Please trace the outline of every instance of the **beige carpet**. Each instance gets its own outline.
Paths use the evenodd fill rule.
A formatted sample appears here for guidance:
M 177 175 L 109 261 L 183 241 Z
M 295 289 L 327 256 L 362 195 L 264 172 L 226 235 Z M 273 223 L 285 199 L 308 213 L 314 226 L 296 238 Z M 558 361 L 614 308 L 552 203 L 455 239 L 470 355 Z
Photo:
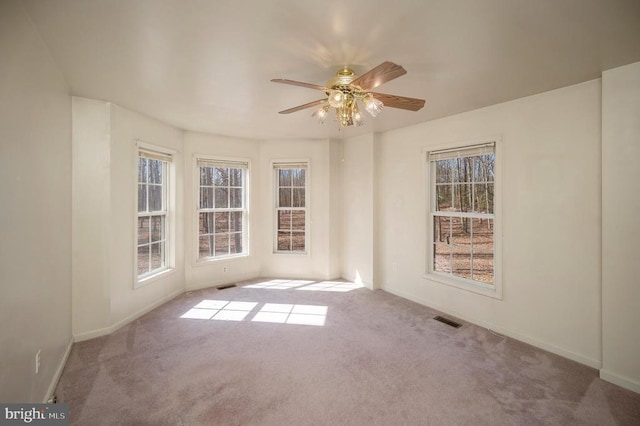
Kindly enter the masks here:
M 235 288 L 198 290 L 178 297 L 109 336 L 75 344 L 57 388 L 59 402 L 69 403 L 71 423 L 83 425 L 560 425 L 640 425 L 640 395 L 600 380 L 595 370 L 467 323 L 457 329 L 433 320 L 436 311 L 381 291 L 371 291 L 345 283 L 316 283 L 266 279 L 245 282 Z

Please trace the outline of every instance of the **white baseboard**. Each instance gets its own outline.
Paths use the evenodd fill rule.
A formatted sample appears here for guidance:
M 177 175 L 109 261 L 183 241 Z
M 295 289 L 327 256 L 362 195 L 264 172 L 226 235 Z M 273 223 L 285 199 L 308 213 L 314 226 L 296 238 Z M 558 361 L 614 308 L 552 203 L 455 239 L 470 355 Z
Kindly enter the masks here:
M 79 342 L 110 334 L 154 309 L 186 291 L 182 289 L 179 289 L 142 309 L 111 325 L 111 326 L 83 333 L 77 334 L 73 336 L 75 342 Z
M 467 315 L 463 313 L 454 311 L 414 296 L 392 287 L 387 286 L 380 289 L 393 294 L 402 297 L 434 309 L 496 332 L 550 352 L 596 369 L 601 369 L 601 363 L 599 360 L 590 358 L 545 342 L 537 339 L 483 320 L 478 319 Z
M 74 341 L 73 336 L 69 341 L 69 342 L 65 351 L 60 361 L 49 386 L 43 402 L 43 403 L 47 403 L 49 399 L 53 396 L 59 380 L 61 376 L 65 366 L 73 345 Z
M 99 329 L 90 331 L 76 334 L 73 335 L 74 342 L 79 342 L 107 335 L 111 333 L 112 329 L 111 327 L 107 327 Z
M 601 369 L 599 374 L 601 379 L 619 386 L 637 393 L 640 393 L 640 382 L 614 373 L 605 369 Z

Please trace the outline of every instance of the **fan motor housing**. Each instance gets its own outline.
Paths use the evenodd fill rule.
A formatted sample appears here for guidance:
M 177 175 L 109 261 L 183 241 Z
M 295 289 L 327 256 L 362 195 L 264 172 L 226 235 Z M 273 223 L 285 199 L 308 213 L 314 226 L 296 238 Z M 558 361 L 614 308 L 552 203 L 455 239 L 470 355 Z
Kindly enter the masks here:
M 338 90 L 348 88 L 352 81 L 358 78 L 351 69 L 345 67 L 337 72 L 336 75 L 327 81 L 326 87 L 331 89 Z

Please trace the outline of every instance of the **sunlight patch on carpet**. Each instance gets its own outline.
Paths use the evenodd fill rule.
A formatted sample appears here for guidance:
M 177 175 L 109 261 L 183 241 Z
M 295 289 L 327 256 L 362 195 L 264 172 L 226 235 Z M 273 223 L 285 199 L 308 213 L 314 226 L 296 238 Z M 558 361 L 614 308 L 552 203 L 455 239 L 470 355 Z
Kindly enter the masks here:
M 273 303 L 266 303 L 251 321 L 258 322 L 263 322 L 289 324 L 324 326 L 326 318 L 327 306 L 313 305 L 276 304 Z
M 325 325 L 327 311 L 328 307 L 319 305 L 283 304 L 269 303 L 265 303 L 250 321 L 257 322 L 321 326 Z M 205 299 L 179 317 L 185 319 L 229 321 L 244 321 L 259 303 L 257 302 L 215 300 L 211 300 Z
M 218 300 L 203 300 L 179 318 L 192 319 L 209 319 L 227 321 L 242 321 L 253 309 L 259 303 L 255 302 L 229 301 Z

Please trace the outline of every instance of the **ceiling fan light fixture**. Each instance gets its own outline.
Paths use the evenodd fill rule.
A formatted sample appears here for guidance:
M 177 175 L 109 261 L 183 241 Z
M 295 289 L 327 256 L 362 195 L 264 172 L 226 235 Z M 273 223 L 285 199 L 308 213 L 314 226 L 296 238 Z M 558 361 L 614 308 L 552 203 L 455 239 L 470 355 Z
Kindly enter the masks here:
M 372 117 L 376 117 L 382 110 L 384 106 L 384 103 L 372 96 L 370 92 L 363 98 L 363 102 L 366 110 Z
M 334 89 L 329 92 L 328 101 L 330 106 L 334 108 L 338 108 L 342 107 L 345 102 L 345 94 L 340 90 Z
M 329 107 L 329 105 L 325 105 L 323 106 L 313 113 L 312 117 L 316 117 L 318 120 L 320 124 L 322 124 L 328 115 Z
M 353 124 L 356 126 L 360 126 L 363 124 L 362 120 L 362 116 L 359 110 L 356 102 L 354 100 L 354 105 L 352 109 L 353 120 Z

